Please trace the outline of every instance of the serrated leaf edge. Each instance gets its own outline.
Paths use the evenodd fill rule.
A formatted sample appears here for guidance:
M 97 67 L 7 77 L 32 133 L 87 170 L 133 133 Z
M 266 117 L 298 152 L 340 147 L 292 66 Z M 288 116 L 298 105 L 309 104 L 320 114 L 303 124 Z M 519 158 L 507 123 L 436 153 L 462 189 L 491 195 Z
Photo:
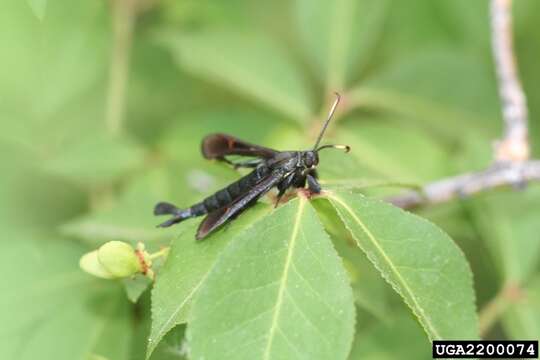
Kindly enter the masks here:
M 181 304 L 175 311 L 173 316 L 167 321 L 169 327 L 155 342 L 151 342 L 149 338 L 145 360 L 149 360 L 153 352 L 161 341 L 167 334 L 170 331 L 176 326 L 182 324 L 180 323 L 171 325 L 170 321 L 176 316 L 189 301 L 196 295 L 199 288 L 203 285 L 211 271 L 213 267 L 212 265 L 203 277 L 202 277 L 200 281 L 192 290 Z M 255 219 L 255 220 L 243 229 L 238 232 L 237 236 L 248 230 L 258 222 L 267 216 L 269 216 L 277 209 L 272 209 L 272 210 Z M 154 313 L 155 312 L 151 311 L 151 318 L 152 324 L 154 321 Z M 155 290 L 155 285 L 152 289 L 152 297 Z M 183 232 L 178 235 L 179 238 L 183 233 Z M 164 325 L 161 330 L 165 329 Z
M 465 263 L 467 270 L 468 281 L 472 288 L 474 285 L 474 280 L 472 271 L 469 263 L 462 249 L 454 243 L 450 237 L 441 229 L 430 221 L 413 213 L 404 210 L 398 207 L 394 207 L 402 213 L 415 218 L 420 221 L 430 225 L 437 231 L 444 236 L 449 238 L 455 246 L 456 249 L 461 255 L 465 259 Z M 419 316 L 415 311 L 415 309 L 411 307 L 407 300 L 397 289 L 392 281 L 386 277 L 377 264 L 376 260 L 368 256 L 368 258 L 374 265 L 384 278 L 400 296 L 402 296 L 405 302 L 411 309 L 414 315 L 418 318 L 421 325 L 431 341 L 433 340 L 424 325 Z M 336 206 L 332 203 L 331 199 L 338 197 L 332 192 L 325 191 L 324 195 L 328 198 L 338 214 L 344 225 L 351 234 L 351 235 L 356 241 L 356 237 L 352 233 L 351 229 L 349 229 L 344 221 L 342 216 Z M 476 334 L 479 334 L 478 325 L 478 314 L 476 294 L 472 290 L 472 303 L 475 308 L 474 315 L 474 322 L 476 325 Z M 370 199 L 383 204 L 391 205 L 383 201 Z M 357 196 L 365 197 L 364 195 L 356 193 Z M 478 340 L 479 336 L 476 337 Z
M 398 271 L 392 261 L 385 252 L 379 245 L 375 237 L 367 227 L 349 206 L 334 194 L 326 194 L 329 198 L 337 203 L 345 209 L 358 224 L 362 229 L 379 253 L 389 266 L 400 284 L 399 285 L 389 278 L 382 269 L 379 268 L 377 259 L 373 259 L 370 255 L 366 253 L 369 259 L 374 265 L 384 278 L 405 301 L 419 320 L 428 336 L 431 341 L 435 339 L 441 339 L 440 335 L 429 319 L 424 310 L 417 301 L 415 296 L 408 284 Z M 363 250 L 358 241 L 354 233 L 347 224 L 344 219 L 340 209 L 333 204 L 344 225 L 355 240 L 358 246 Z M 402 291 L 406 292 L 410 300 L 402 293 Z

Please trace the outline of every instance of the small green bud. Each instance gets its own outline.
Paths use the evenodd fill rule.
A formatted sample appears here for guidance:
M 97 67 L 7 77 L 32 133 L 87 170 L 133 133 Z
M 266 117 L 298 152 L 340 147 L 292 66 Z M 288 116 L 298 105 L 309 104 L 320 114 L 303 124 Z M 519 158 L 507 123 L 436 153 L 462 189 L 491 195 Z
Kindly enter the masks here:
M 143 243 L 139 242 L 134 249 L 130 244 L 118 241 L 110 241 L 101 246 L 99 249 L 88 253 L 81 257 L 80 262 L 81 269 L 88 273 L 101 278 L 110 279 L 114 279 L 131 277 L 137 274 L 141 274 L 146 276 L 151 279 L 154 279 L 154 272 L 152 268 L 152 263 L 153 259 L 166 256 L 169 249 L 165 248 L 154 254 L 150 254 L 146 251 Z
M 126 243 L 118 241 L 110 241 L 101 246 L 98 250 L 98 254 L 97 255 L 99 262 L 107 272 L 111 274 L 115 278 L 122 278 L 131 276 L 142 271 L 142 264 L 135 252 L 135 249 L 130 245 Z
M 111 279 L 115 277 L 105 269 L 98 259 L 98 249 L 88 253 L 82 256 L 79 262 L 79 265 L 82 270 L 94 276 L 106 279 Z

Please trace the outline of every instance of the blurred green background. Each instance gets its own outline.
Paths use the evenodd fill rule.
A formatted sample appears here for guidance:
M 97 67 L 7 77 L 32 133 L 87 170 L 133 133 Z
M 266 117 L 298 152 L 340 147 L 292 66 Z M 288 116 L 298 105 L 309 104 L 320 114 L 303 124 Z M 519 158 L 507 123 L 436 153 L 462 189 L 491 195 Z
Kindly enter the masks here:
M 109 359 L 143 359 L 148 332 L 149 293 L 136 305 L 129 304 L 118 285 L 93 279 L 78 269 L 78 257 L 108 240 L 143 241 L 153 250 L 169 242 L 177 233 L 176 229 L 156 230 L 152 209 L 155 202 L 164 199 L 187 206 L 239 176 L 225 166 L 201 159 L 200 139 L 210 132 L 228 132 L 246 140 L 282 150 L 308 147 L 313 142 L 335 91 L 341 92 L 345 99 L 325 141 L 350 144 L 352 153 L 324 152 L 319 173 L 325 186 L 357 186 L 387 182 L 421 184 L 461 172 L 485 168 L 491 161 L 492 141 L 500 136 L 502 122 L 491 53 L 487 1 L 449 0 L 336 0 L 259 1 L 163 0 L 90 0 L 79 2 L 60 0 L 3 0 L 0 10 L 0 229 L 2 233 L 0 359 L 90 359 L 95 354 L 106 354 Z M 419 211 L 447 231 L 464 251 L 473 268 L 478 306 L 481 311 L 504 288 L 518 289 L 518 296 L 502 297 L 499 315 L 485 337 L 506 338 L 538 338 L 540 331 L 540 189 L 532 183 L 523 191 L 500 191 Z M 534 156 L 540 156 L 540 3 L 535 0 L 519 0 L 514 5 L 516 55 L 529 106 L 531 142 Z M 395 358 L 412 344 L 398 341 L 408 328 L 402 309 L 387 309 L 386 322 L 358 311 L 366 319 L 350 358 Z M 157 351 L 152 359 L 182 359 L 180 327 L 170 337 L 172 351 Z M 399 188 L 367 192 L 376 195 L 399 192 Z

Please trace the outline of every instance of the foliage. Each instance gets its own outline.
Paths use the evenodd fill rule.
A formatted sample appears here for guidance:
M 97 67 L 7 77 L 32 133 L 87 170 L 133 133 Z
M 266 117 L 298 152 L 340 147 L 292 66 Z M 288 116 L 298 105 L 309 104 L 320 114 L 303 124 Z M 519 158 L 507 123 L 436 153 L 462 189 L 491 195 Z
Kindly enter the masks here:
M 498 294 L 510 294 L 487 337 L 514 339 L 540 337 L 539 234 L 540 188 L 530 183 L 525 190 L 507 189 L 419 211 L 422 218 L 377 200 L 402 189 L 384 184 L 421 184 L 459 172 L 485 167 L 489 162 L 490 142 L 499 136 L 501 120 L 489 44 L 487 1 L 446 0 L 434 1 L 361 0 L 269 2 L 189 0 L 139 1 L 128 74 L 125 113 L 120 133 L 111 134 L 105 110 L 111 96 L 109 77 L 110 58 L 119 45 L 113 34 L 111 6 L 103 1 L 5 0 L 0 13 L 0 163 L 0 225 L 3 241 L 0 359 L 265 359 L 290 358 L 333 359 L 430 358 L 429 341 L 435 339 L 477 338 L 485 315 L 481 310 Z M 151 207 L 162 199 L 187 207 L 240 176 L 227 166 L 202 160 L 199 141 L 207 133 L 224 132 L 277 149 L 303 149 L 312 145 L 334 90 L 342 93 L 344 102 L 324 142 L 350 144 L 352 153 L 324 152 L 319 169 L 325 195 L 308 200 L 300 195 L 274 210 L 270 196 L 201 243 L 193 239 L 198 220 L 191 220 L 169 229 L 156 229 Z M 147 279 L 100 280 L 83 273 L 77 265 L 81 256 L 110 241 L 143 242 L 151 254 L 171 245 L 168 257 L 149 288 Z M 533 148 L 539 149 L 540 75 L 537 64 L 540 5 L 535 0 L 523 0 L 515 4 L 517 58 L 529 105 Z

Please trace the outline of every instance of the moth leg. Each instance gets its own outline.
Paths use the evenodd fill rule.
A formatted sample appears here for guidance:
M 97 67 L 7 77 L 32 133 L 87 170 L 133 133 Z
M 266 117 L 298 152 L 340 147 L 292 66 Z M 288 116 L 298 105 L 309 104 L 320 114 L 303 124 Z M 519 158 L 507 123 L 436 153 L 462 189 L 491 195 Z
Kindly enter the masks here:
M 274 207 L 275 208 L 277 208 L 282 198 L 286 191 L 286 189 L 283 189 L 279 190 Z
M 221 161 L 222 161 L 232 166 L 236 165 L 235 164 L 235 163 L 227 159 L 227 158 L 223 156 L 221 157 L 217 157 L 214 159 Z
M 236 163 L 229 161 L 228 162 L 233 165 L 235 169 L 242 168 L 255 168 L 261 164 L 262 160 L 260 159 L 251 159 L 253 160 L 249 160 L 242 162 L 236 162 Z
M 306 179 L 307 177 L 307 182 L 308 188 L 311 193 L 318 194 L 321 192 L 321 187 L 315 177 L 310 174 L 307 174 Z
M 304 188 L 306 185 L 306 176 L 304 175 L 299 175 L 294 179 L 294 183 L 293 184 L 295 188 Z
M 295 179 L 295 175 L 296 174 L 292 173 L 279 183 L 277 187 L 278 189 L 278 193 L 277 198 L 275 204 L 275 208 L 277 207 L 281 199 L 287 190 L 291 185 Z
M 242 168 L 255 168 L 264 160 L 258 159 L 253 159 L 242 162 L 234 162 L 230 160 L 224 156 L 220 157 L 214 158 L 220 161 L 222 161 L 230 165 L 235 169 Z

